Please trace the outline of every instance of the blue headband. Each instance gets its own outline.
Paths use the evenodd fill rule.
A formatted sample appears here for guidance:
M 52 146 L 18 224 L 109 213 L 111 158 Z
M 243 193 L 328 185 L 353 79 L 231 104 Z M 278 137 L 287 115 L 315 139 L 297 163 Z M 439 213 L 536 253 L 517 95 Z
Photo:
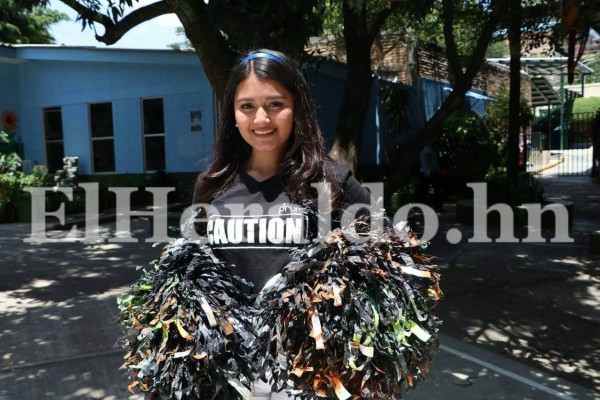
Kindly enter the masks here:
M 241 65 L 253 59 L 258 58 L 268 58 L 277 62 L 283 65 L 285 63 L 280 58 L 272 54 L 263 52 L 259 52 L 251 54 L 250 54 L 240 61 L 239 65 Z

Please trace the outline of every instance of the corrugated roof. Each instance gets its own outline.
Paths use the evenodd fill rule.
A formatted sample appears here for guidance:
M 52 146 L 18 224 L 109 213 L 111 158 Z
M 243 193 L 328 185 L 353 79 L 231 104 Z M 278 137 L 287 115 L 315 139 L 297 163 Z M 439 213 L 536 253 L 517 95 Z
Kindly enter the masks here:
M 543 58 L 532 57 L 528 58 L 521 58 L 521 69 L 532 77 L 541 76 L 560 75 L 561 73 L 566 73 L 568 60 L 568 57 L 549 57 Z M 592 74 L 595 71 L 579 61 L 575 69 L 575 74 L 586 75 Z M 510 66 L 510 58 L 491 58 L 487 61 L 507 66 Z
M 543 58 L 532 57 L 528 58 L 521 58 L 521 66 L 523 71 L 529 75 L 532 83 L 532 107 L 550 106 L 554 106 L 562 104 L 561 97 L 545 78 L 549 76 L 559 76 L 566 73 L 568 61 L 568 57 L 551 57 Z M 595 71 L 581 62 L 578 62 L 575 69 L 575 74 L 582 75 L 587 75 L 591 74 Z M 510 67 L 510 58 L 492 58 L 487 61 L 506 67 Z

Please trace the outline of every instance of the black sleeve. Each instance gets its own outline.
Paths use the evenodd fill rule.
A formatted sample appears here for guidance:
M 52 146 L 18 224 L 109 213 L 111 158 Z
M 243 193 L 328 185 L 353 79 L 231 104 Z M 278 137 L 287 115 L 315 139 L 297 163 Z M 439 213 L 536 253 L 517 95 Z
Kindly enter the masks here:
M 356 204 L 376 204 L 379 199 L 375 199 L 367 189 L 359 182 L 355 179 L 351 171 L 351 170 L 336 163 L 332 163 L 332 171 L 334 174 L 335 178 L 343 192 L 343 199 L 341 209 L 344 210 L 350 206 Z M 370 209 L 363 208 L 358 210 L 357 217 L 367 217 L 366 221 L 369 221 Z M 384 226 L 390 227 L 393 225 L 392 221 L 388 218 L 384 210 L 383 218 Z M 336 226 L 337 221 L 334 221 L 334 226 Z
M 342 210 L 354 204 L 360 203 L 365 204 L 371 204 L 372 200 L 372 197 L 369 191 L 358 182 L 354 177 L 351 170 L 337 163 L 332 162 L 329 166 L 337 183 L 342 191 L 343 196 L 342 205 Z

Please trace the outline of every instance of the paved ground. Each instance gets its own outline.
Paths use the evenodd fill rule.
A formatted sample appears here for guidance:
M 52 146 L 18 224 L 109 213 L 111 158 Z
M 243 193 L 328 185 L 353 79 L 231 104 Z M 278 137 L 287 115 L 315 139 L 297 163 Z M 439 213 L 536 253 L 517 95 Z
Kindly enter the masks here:
M 443 287 L 446 297 L 438 310 L 444 321 L 441 338 L 442 348 L 433 365 L 428 380 L 408 395 L 408 399 L 597 399 L 600 388 L 600 338 L 597 334 L 600 322 L 600 257 L 588 252 L 589 235 L 600 228 L 600 186 L 591 184 L 587 178 L 546 178 L 543 185 L 547 195 L 569 197 L 575 204 L 571 233 L 574 243 L 467 243 L 474 230 L 469 225 L 456 223 L 451 204 L 440 217 L 440 232 L 432 241 L 430 252 L 436 255 L 443 272 Z M 127 379 L 118 369 L 124 352 L 113 345 L 121 332 L 117 325 L 116 296 L 124 292 L 139 275 L 136 266 L 145 264 L 158 256 L 160 249 L 145 243 L 70 243 L 32 244 L 22 242 L 31 232 L 30 226 L 23 224 L 0 224 L 0 328 L 0 399 L 142 399 L 126 393 Z M 137 237 L 148 237 L 149 221 L 138 220 L 132 224 Z M 457 244 L 449 244 L 445 236 L 451 228 L 459 228 L 465 239 Z M 114 237 L 114 224 L 101 224 L 104 236 Z M 490 227 L 489 232 L 493 236 L 498 228 Z M 55 231 L 53 235 L 64 235 L 65 231 Z

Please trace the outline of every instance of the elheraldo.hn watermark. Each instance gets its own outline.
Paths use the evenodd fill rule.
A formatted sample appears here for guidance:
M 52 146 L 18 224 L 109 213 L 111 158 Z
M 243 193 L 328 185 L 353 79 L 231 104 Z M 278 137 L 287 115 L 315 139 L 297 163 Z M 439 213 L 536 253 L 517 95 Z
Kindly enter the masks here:
M 146 187 L 145 190 L 153 195 L 153 206 L 143 210 L 132 210 L 130 198 L 132 193 L 140 189 L 136 187 L 112 187 L 107 189 L 114 193 L 116 201 L 114 234 L 110 238 L 100 234 L 99 187 L 98 183 L 80 183 L 80 187 L 85 193 L 85 220 L 82 237 L 80 226 L 75 225 L 62 237 L 48 237 L 46 217 L 55 217 L 61 225 L 65 225 L 65 206 L 64 202 L 55 211 L 46 211 L 46 191 L 61 191 L 67 201 L 73 201 L 73 187 L 28 187 L 23 189 L 31 194 L 31 235 L 23 241 L 33 243 L 70 242 L 74 241 L 89 242 L 127 243 L 140 241 L 157 243 L 170 241 L 167 196 L 176 188 L 162 187 Z M 279 205 L 272 210 L 261 210 L 260 204 L 234 204 L 226 205 L 231 215 L 248 216 L 242 219 L 216 220 L 197 217 L 199 209 L 205 209 L 210 216 L 211 204 L 193 204 L 182 211 L 179 223 L 181 237 L 214 243 L 236 243 L 244 239 L 251 242 L 299 244 L 306 228 L 306 220 L 287 214 L 290 210 L 294 213 L 303 212 L 305 208 L 295 205 Z M 473 190 L 472 225 L 472 236 L 466 239 L 472 243 L 545 243 L 569 243 L 575 241 L 569 234 L 569 211 L 564 205 L 556 203 L 543 205 L 538 203 L 524 204 L 518 208 L 524 214 L 527 228 L 527 236 L 520 238 L 515 237 L 515 213 L 513 208 L 506 204 L 499 203 L 487 205 L 487 183 L 471 183 L 467 185 Z M 438 214 L 428 205 L 419 203 L 409 203 L 397 209 L 393 216 L 387 213 L 395 228 L 403 226 L 402 222 L 407 221 L 415 210 L 419 211 L 422 221 L 421 240 L 428 241 L 435 237 L 440 227 Z M 329 234 L 332 226 L 329 214 L 331 200 L 327 184 L 315 184 L 318 194 L 318 234 Z M 373 200 L 372 204 L 355 204 L 347 208 L 341 217 L 341 226 L 351 225 L 358 212 L 366 209 L 372 214 L 381 213 L 381 204 Z M 140 239 L 132 237 L 131 219 L 135 217 L 152 217 L 152 236 Z M 553 237 L 547 239 L 542 236 L 542 215 L 554 214 Z M 499 236 L 492 239 L 489 235 L 488 214 L 496 212 L 499 216 Z M 370 191 L 373 199 L 382 199 L 384 194 L 382 182 L 364 184 Z M 454 245 L 463 239 L 463 232 L 456 227 L 446 231 L 446 240 Z M 381 229 L 383 222 L 382 218 L 370 218 L 371 230 Z M 206 233 L 200 236 L 193 227 L 195 222 L 206 223 Z M 368 240 L 368 235 L 348 235 L 349 240 L 361 241 Z

